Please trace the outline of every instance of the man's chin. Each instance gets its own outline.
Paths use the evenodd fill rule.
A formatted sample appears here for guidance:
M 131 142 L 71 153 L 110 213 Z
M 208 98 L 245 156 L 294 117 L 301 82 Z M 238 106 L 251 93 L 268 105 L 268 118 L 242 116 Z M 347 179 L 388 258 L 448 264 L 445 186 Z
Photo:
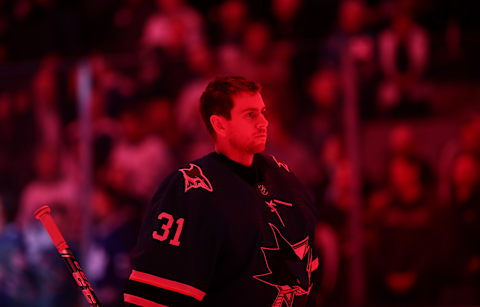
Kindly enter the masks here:
M 252 149 L 252 153 L 262 153 L 264 150 L 265 152 L 266 144 L 264 143 L 260 144 L 256 144 Z

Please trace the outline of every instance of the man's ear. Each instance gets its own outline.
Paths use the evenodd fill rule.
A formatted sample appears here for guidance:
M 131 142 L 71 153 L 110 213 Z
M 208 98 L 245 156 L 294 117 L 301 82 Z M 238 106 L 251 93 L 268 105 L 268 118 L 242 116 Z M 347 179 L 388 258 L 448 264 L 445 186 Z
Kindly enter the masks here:
M 211 115 L 210 118 L 210 122 L 217 136 L 222 136 L 226 135 L 226 118 L 222 117 L 224 116 L 216 115 Z

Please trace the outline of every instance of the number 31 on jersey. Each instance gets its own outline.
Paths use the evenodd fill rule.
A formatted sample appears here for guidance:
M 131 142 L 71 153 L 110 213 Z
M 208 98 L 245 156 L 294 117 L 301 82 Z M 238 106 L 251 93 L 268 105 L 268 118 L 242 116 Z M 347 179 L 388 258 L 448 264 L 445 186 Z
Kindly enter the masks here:
M 175 218 L 174 220 L 173 216 L 165 212 L 163 212 L 158 215 L 158 220 L 162 223 L 160 232 L 154 231 L 153 230 L 152 237 L 155 239 L 163 242 L 169 238 L 171 228 L 172 228 Z M 168 243 L 175 246 L 181 245 L 179 239 L 183 228 L 184 220 L 183 218 L 180 218 L 175 221 L 177 225 L 173 238 Z

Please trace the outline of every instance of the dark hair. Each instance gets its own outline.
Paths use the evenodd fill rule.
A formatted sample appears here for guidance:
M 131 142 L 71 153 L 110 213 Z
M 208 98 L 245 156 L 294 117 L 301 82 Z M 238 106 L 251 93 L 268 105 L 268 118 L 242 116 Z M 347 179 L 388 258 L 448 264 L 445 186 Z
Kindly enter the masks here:
M 226 76 L 222 77 L 217 77 L 208 84 L 200 99 L 200 112 L 203 120 L 210 134 L 214 135 L 215 133 L 210 121 L 211 115 L 221 115 L 230 120 L 230 112 L 233 107 L 233 101 L 232 97 L 237 94 L 244 92 L 249 92 L 253 93 L 261 90 L 261 86 L 257 83 L 238 76 Z

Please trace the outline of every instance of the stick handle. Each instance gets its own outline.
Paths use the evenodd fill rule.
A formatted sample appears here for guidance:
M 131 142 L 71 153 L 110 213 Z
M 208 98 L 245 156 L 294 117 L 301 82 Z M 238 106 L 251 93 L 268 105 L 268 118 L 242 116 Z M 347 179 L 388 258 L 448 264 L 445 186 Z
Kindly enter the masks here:
M 51 210 L 49 206 L 45 205 L 36 210 L 34 214 L 36 218 L 40 220 L 45 228 L 49 234 L 55 246 L 60 254 L 64 250 L 69 248 L 69 247 L 59 229 L 50 214 Z
M 36 218 L 40 220 L 50 236 L 54 244 L 64 261 L 77 284 L 80 288 L 85 298 L 92 307 L 99 307 L 98 299 L 95 294 L 91 286 L 65 240 L 58 227 L 50 214 L 51 210 L 47 205 L 45 205 L 36 210 L 34 214 Z

